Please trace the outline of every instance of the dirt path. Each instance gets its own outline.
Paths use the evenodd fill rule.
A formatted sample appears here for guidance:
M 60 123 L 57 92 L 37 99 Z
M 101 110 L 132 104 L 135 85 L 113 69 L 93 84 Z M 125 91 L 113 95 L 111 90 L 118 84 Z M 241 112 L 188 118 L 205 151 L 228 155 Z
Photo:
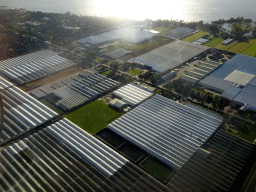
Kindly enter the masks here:
M 26 92 L 28 91 L 49 83 L 54 82 L 60 79 L 71 75 L 84 70 L 83 68 L 74 67 L 69 69 L 68 69 L 57 73 L 43 78 L 37 80 L 26 84 L 21 86 L 19 86 L 19 88 Z

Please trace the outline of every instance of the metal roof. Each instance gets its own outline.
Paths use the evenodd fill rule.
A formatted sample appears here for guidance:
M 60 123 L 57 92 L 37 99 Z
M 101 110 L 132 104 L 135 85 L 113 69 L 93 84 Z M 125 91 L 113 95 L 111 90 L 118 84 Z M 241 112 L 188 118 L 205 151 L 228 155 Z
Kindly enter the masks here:
M 115 39 L 121 38 L 126 41 L 136 44 L 151 39 L 158 36 L 156 35 L 158 34 L 149 31 L 147 30 L 143 30 L 135 28 L 119 28 L 121 29 L 117 29 L 107 32 L 97 35 L 86 37 L 79 40 L 78 39 L 78 43 L 85 44 L 87 43 L 95 45 L 101 43 L 108 41 L 117 40 Z
M 121 100 L 129 105 L 134 106 L 135 106 L 152 96 L 155 93 L 153 92 L 152 92 L 136 85 L 132 83 L 129 84 L 124 86 L 113 92 L 113 95 L 121 99 L 123 99 Z
M 78 78 L 71 78 L 72 80 L 65 79 L 60 82 L 64 85 L 51 86 L 45 86 L 36 90 L 41 90 L 48 94 L 46 97 L 47 100 L 65 110 L 70 110 L 76 107 L 97 97 L 98 96 L 103 94 L 117 87 L 119 83 L 111 79 L 96 73 L 90 72 L 89 71 L 85 74 L 80 74 Z M 37 95 L 32 92 L 31 94 Z M 56 83 L 52 84 L 56 85 Z
M 240 88 L 235 87 L 231 86 L 229 88 L 228 87 L 222 95 L 221 93 L 221 97 L 227 98 L 227 99 L 231 100 L 243 90 Z
M 57 117 L 57 113 L 56 113 L 44 105 L 33 98 L 23 91 L 18 88 L 14 86 L 5 89 L 1 93 L 3 99 L 4 111 L 4 126 L 2 134 L 0 138 L 0 144 L 5 142 L 18 136 L 47 122 L 56 117 Z M 6 81 L 0 78 L 1 83 Z
M 196 30 L 185 27 L 180 27 L 180 28 L 173 30 L 164 34 L 163 35 L 163 36 L 168 37 L 174 39 L 182 39 L 193 34 L 193 32 L 197 31 Z
M 204 110 L 200 110 L 183 105 L 156 94 L 155 96 L 141 104 L 129 112 L 107 126 L 111 130 L 123 137 L 163 162 L 177 170 L 181 168 L 183 165 L 193 154 L 216 130 L 222 122 L 222 118 L 212 115 L 208 112 L 204 113 Z
M 131 52 L 132 51 L 130 51 L 123 49 L 119 49 L 117 50 L 116 50 L 107 54 L 106 55 L 112 58 L 116 59 L 125 55 Z
M 152 67 L 152 70 L 159 72 L 163 72 L 167 70 L 168 69 L 174 68 L 188 60 L 200 54 L 209 49 L 210 48 L 200 45 L 198 45 L 187 42 L 177 40 L 173 42 L 149 52 L 139 56 L 131 59 L 130 62 L 138 62 L 148 66 Z
M 7 60 L 9 62 L 3 63 L 7 65 L 1 68 L 2 69 L 2 73 L 19 84 L 21 84 L 29 82 L 48 75 L 75 65 L 74 63 L 68 60 L 57 55 L 58 54 L 51 51 L 47 50 L 46 51 L 42 51 L 36 52 L 32 54 L 28 54 L 28 56 L 22 56 L 15 58 Z
M 235 70 L 225 78 L 223 79 L 240 85 L 243 85 L 244 86 L 248 84 L 248 82 L 252 80 L 253 77 L 254 79 L 255 75 L 250 74 L 236 70 Z
M 168 188 L 174 191 L 237 191 L 237 189 L 232 186 L 235 182 L 240 172 L 247 163 L 247 159 L 252 152 L 254 147 L 254 145 L 247 142 L 237 137 L 225 132 L 224 130 L 219 130 L 210 140 L 204 147 L 203 149 L 207 150 L 208 153 L 206 157 L 200 154 L 200 151 L 195 152 L 193 156 L 189 159 L 179 171 L 171 180 L 167 185 Z

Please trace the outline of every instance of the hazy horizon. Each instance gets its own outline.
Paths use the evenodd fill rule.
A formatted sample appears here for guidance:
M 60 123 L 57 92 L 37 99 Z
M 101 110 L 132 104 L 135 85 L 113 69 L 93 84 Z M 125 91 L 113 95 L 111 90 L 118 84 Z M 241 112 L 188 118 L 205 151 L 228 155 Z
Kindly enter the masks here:
M 166 1 L 167 0 L 151 1 L 139 1 L 133 0 L 124 3 L 117 0 L 111 0 L 107 1 L 101 0 L 76 0 L 72 1 L 64 0 L 58 0 L 54 1 L 48 0 L 2 0 L 0 4 L 1 6 L 5 5 L 6 6 L 24 8 L 31 11 L 36 11 L 60 13 L 71 12 L 72 14 L 81 15 L 100 16 L 109 17 L 113 16 L 128 19 L 139 20 L 143 20 L 147 18 L 154 20 L 161 19 L 165 19 L 184 20 L 185 22 L 202 20 L 205 22 L 209 22 L 220 19 L 228 19 L 232 17 L 236 18 L 239 17 L 250 18 L 254 21 L 256 21 L 256 13 L 255 15 L 256 4 L 256 0 L 235 0 L 231 2 L 227 0 L 218 0 L 214 1 L 210 0 L 206 0 L 202 1 L 198 0 L 184 0 L 176 1 L 172 0 Z

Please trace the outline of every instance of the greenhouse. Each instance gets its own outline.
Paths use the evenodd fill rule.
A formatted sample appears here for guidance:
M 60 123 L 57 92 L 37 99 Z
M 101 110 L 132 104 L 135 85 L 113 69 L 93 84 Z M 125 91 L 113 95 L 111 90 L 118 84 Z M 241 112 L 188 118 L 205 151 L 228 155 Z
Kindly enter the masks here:
M 0 144 L 8 141 L 16 137 L 49 121 L 56 117 L 57 117 L 57 113 L 56 113 L 41 103 L 36 100 L 20 89 L 12 85 L 2 78 L 0 78 L 0 86 L 5 88 L 1 93 L 3 101 L 4 118 L 3 123 L 3 129 L 2 134 L 0 138 Z
M 145 65 L 149 67 L 154 71 L 159 72 L 163 72 L 169 69 L 172 69 L 193 58 L 194 57 L 199 55 L 208 50 L 209 48 L 204 46 L 191 43 L 177 40 L 173 42 L 149 52 L 139 56 L 131 59 L 130 62 L 133 62 Z
M 154 95 L 154 92 L 152 92 L 144 88 L 138 86 L 132 83 L 129 84 L 124 86 L 113 92 L 113 94 L 114 96 L 119 98 L 124 102 L 133 107 L 139 104 L 150 97 Z
M 4 191 L 96 191 L 169 191 L 166 187 L 152 177 L 104 144 L 75 125 L 66 119 L 63 119 L 27 137 L 0 151 L 0 164 L 1 168 L 0 183 L 0 190 Z
M 64 58 L 59 56 L 55 53 L 50 51 L 40 51 L 38 52 L 19 57 L 10 59 L 2 62 L 2 64 L 0 62 L 0 65 L 4 65 L 4 67 L 0 67 L 2 69 L 2 73 L 6 76 L 14 81 L 19 84 L 23 84 L 46 76 L 51 74 L 71 67 L 75 65 L 74 63 Z
M 176 170 L 179 170 L 194 153 L 201 146 L 212 136 L 222 122 L 222 117 L 213 114 L 195 107 L 187 106 L 180 104 L 159 95 L 155 95 L 155 96 L 141 104 L 106 127 L 139 147 Z

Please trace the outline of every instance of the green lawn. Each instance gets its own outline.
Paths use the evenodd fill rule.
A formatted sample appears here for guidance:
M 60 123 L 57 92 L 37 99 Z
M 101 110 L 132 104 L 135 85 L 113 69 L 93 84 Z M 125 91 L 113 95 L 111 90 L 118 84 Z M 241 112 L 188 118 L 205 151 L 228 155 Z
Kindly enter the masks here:
M 134 52 L 148 47 L 161 42 L 169 38 L 161 36 L 160 36 L 159 36 L 155 38 L 141 43 L 132 45 L 133 46 L 126 47 L 126 49 Z
M 105 76 L 111 72 L 112 71 L 108 70 L 103 73 L 101 75 Z
M 91 134 L 95 134 L 96 133 L 107 126 L 109 123 L 119 117 L 121 114 L 112 109 L 102 100 L 96 100 L 66 115 L 63 115 L 63 117 L 68 119 L 74 123 L 79 126 L 84 130 Z
M 128 71 L 127 72 L 133 75 L 137 75 L 141 73 L 142 71 L 136 68 L 135 67 L 132 71 L 132 69 Z
M 249 46 L 253 45 L 256 41 L 256 39 L 250 39 L 248 43 L 246 42 L 240 42 L 238 43 L 234 46 L 229 49 L 228 50 L 228 51 L 236 53 L 240 53 L 246 50 Z
M 214 38 L 213 40 L 209 41 L 202 45 L 210 47 L 214 47 L 218 45 L 224 41 L 224 39 L 220 38 Z
M 200 92 L 198 93 L 203 94 L 205 93 L 205 91 L 194 88 L 192 90 L 196 92 Z
M 236 41 L 231 42 L 230 44 L 226 45 L 220 44 L 215 47 L 215 48 L 223 50 L 225 50 L 225 51 L 236 45 L 238 42 Z
M 156 89 L 155 92 L 155 94 L 158 94 L 162 91 L 160 89 Z
M 243 51 L 240 53 L 242 54 L 254 57 L 256 56 L 256 42 Z
M 183 40 L 183 41 L 192 42 L 208 34 L 208 32 L 202 31 L 199 32 L 194 34 L 184 39 Z

